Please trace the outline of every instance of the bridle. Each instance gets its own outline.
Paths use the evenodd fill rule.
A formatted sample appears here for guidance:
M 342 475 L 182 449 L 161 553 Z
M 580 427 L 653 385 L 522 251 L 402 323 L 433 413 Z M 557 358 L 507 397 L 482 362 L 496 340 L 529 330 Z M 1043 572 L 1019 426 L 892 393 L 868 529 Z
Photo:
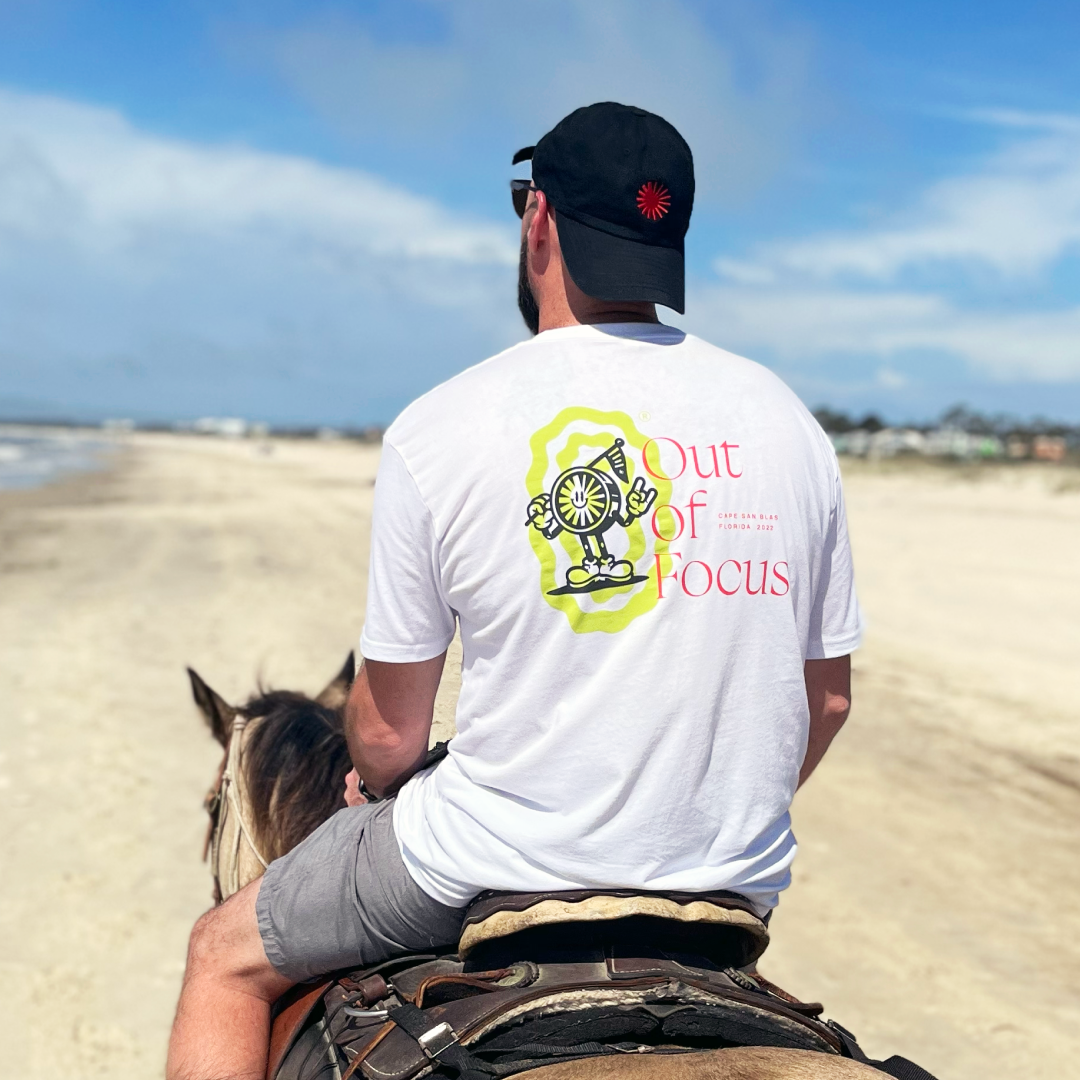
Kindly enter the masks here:
M 220 903 L 223 898 L 221 884 L 223 855 L 228 861 L 229 875 L 225 883 L 229 896 L 241 887 L 239 876 L 240 845 L 243 840 L 262 868 L 266 870 L 268 863 L 255 841 L 254 832 L 244 812 L 243 797 L 244 779 L 241 760 L 243 736 L 249 719 L 243 712 L 237 712 L 234 717 L 225 756 L 216 784 L 207 796 L 205 807 L 211 818 L 204 847 L 203 858 L 209 857 L 214 884 L 214 900 Z M 235 816 L 237 827 L 228 852 L 222 851 L 221 840 L 230 812 Z

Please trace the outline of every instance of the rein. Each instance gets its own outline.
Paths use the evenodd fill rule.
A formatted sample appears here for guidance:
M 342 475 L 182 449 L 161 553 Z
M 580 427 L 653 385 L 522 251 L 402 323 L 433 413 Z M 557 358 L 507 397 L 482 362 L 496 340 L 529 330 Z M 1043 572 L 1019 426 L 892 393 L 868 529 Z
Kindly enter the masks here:
M 215 884 L 215 897 L 219 902 L 236 892 L 247 882 L 240 879 L 240 847 L 242 839 L 264 871 L 269 865 L 255 841 L 254 831 L 246 817 L 244 803 L 244 780 L 241 759 L 243 736 L 249 718 L 241 713 L 237 713 L 234 718 L 225 758 L 217 784 L 208 801 L 208 808 L 211 812 L 212 820 L 208 843 L 211 868 Z M 222 851 L 222 842 L 230 823 L 230 817 L 235 817 L 235 833 L 227 851 Z
M 269 864 L 258 849 L 250 828 L 245 818 L 237 790 L 237 783 L 234 778 L 233 771 L 234 759 L 238 765 L 239 749 L 234 754 L 233 746 L 239 744 L 239 737 L 247 723 L 247 718 L 238 715 L 234 722 L 232 735 L 225 769 L 222 776 L 222 789 L 225 797 L 235 812 L 240 831 L 252 852 L 265 870 Z

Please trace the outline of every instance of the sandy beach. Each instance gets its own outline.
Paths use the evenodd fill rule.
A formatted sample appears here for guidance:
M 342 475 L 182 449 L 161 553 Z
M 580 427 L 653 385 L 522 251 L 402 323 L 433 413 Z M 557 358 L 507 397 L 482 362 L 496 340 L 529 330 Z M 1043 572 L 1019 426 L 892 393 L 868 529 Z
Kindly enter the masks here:
M 210 878 L 200 858 L 206 821 L 200 804 L 221 756 L 191 702 L 184 666 L 193 665 L 227 700 L 240 701 L 262 683 L 314 692 L 337 670 L 363 625 L 368 527 L 378 448 L 349 442 L 254 441 L 139 434 L 118 439 L 110 468 L 33 490 L 0 492 L 0 1033 L 0 1078 L 105 1077 L 120 1080 L 160 1076 L 191 923 L 209 905 Z M 906 1053 L 944 1079 L 1071 1076 L 1080 1050 L 1080 531 L 1080 476 L 1066 467 L 980 468 L 858 462 L 845 466 L 850 522 L 868 637 L 855 662 L 855 707 L 848 727 L 794 808 L 801 848 L 793 885 L 777 914 L 763 972 L 856 1032 L 872 1054 Z M 446 732 L 455 690 L 452 662 L 440 703 L 440 732 Z

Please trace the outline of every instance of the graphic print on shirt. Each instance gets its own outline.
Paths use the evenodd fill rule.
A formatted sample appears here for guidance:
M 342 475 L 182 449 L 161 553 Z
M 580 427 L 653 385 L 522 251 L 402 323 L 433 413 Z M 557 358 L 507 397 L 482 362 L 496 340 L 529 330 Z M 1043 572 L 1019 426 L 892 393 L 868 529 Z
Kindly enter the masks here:
M 658 501 L 666 502 L 670 495 L 670 484 L 648 482 L 636 459 L 647 442 L 627 414 L 574 407 L 563 410 L 554 420 L 531 436 L 532 462 L 526 481 L 529 497 L 526 520 L 530 541 L 541 565 L 541 588 L 549 604 L 565 613 L 574 632 L 617 632 L 656 604 L 658 590 L 647 586 L 656 555 L 665 553 L 667 545 L 642 527 L 641 520 Z
M 635 575 L 633 563 L 626 559 L 616 559 L 608 550 L 603 535 L 614 525 L 629 526 L 648 511 L 657 494 L 656 488 L 646 488 L 644 478 L 639 475 L 625 495 L 616 480 L 629 483 L 623 438 L 616 438 L 611 447 L 586 464 L 574 465 L 558 476 L 549 492 L 544 492 L 529 501 L 527 522 L 551 541 L 564 530 L 578 536 L 582 547 L 582 561 L 566 571 L 566 585 L 550 591 L 550 595 L 596 591 L 648 580 L 645 575 Z

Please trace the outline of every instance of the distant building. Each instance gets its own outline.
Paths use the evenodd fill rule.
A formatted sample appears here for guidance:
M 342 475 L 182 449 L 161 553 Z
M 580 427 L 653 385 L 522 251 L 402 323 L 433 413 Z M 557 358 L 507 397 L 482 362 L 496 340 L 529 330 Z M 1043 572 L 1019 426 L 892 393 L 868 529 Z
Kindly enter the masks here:
M 942 428 L 927 432 L 906 428 L 883 428 L 875 432 L 859 429 L 830 436 L 838 454 L 874 458 L 889 458 L 904 454 L 915 454 L 934 457 L 950 457 L 964 460 L 998 458 L 1005 454 L 1005 444 L 997 435 L 972 433 L 956 428 Z
M 943 415 L 934 429 L 886 427 L 876 415 L 869 414 L 856 423 L 848 414 L 822 406 L 813 413 L 831 440 L 837 453 L 858 457 L 885 458 L 905 454 L 912 454 L 969 461 L 1007 458 L 1013 461 L 1032 459 L 1045 462 L 1061 463 L 1072 455 L 1080 461 L 1080 425 L 1050 424 L 1042 419 L 1032 425 L 1043 432 L 1035 436 L 1030 428 L 1005 416 L 986 417 L 963 406 L 955 406 Z
M 995 458 L 1003 456 L 1005 452 L 1005 446 L 1002 440 L 996 435 L 971 432 L 955 428 L 941 428 L 927 434 L 927 454 L 934 456 L 954 457 L 962 460 Z
M 239 418 L 204 417 L 196 420 L 193 425 L 193 429 L 199 434 L 214 435 L 231 438 L 242 438 L 248 433 L 248 424 L 246 420 Z
M 851 431 L 831 435 L 832 442 L 837 453 L 860 457 L 866 456 L 870 445 L 870 433 L 862 428 Z
M 1065 438 L 1060 436 L 1039 435 L 1034 438 L 1032 452 L 1035 459 L 1045 461 L 1060 462 L 1065 458 L 1067 446 Z
M 912 429 L 884 428 L 870 436 L 868 453 L 870 457 L 891 457 L 906 453 L 924 454 L 926 439 L 922 432 Z

